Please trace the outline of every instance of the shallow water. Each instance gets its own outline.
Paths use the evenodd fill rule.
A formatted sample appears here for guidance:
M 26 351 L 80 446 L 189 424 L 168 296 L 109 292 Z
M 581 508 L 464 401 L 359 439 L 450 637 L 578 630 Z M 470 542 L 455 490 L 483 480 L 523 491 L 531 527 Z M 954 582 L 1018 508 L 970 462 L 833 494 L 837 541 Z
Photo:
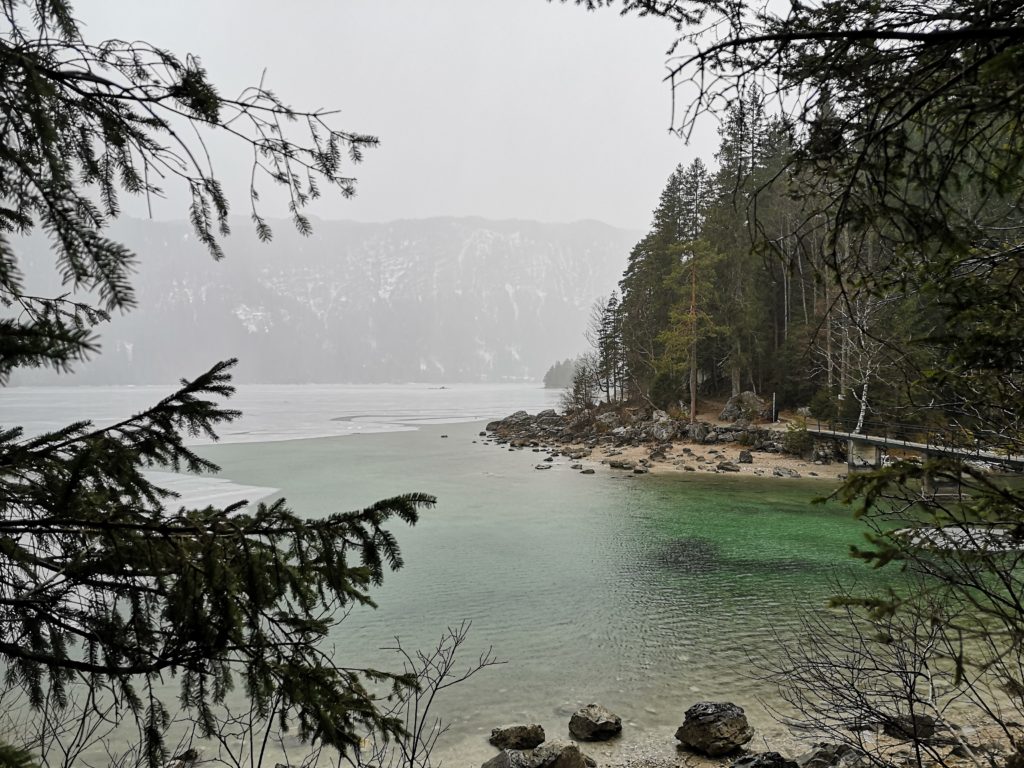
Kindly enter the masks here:
M 355 609 L 331 639 L 345 665 L 399 668 L 394 653 L 382 650 L 398 636 L 409 649 L 433 647 L 447 626 L 473 622 L 463 659 L 467 667 L 487 647 L 507 662 L 445 692 L 437 711 L 453 725 L 436 752 L 448 764 L 478 765 L 495 753 L 484 739 L 494 725 L 526 719 L 544 724 L 549 738 L 567 736 L 568 715 L 583 703 L 601 702 L 622 716 L 627 726 L 621 741 L 588 749 L 603 762 L 636 747 L 673 754 L 673 733 L 687 707 L 701 699 L 732 700 L 746 708 L 761 737 L 778 749 L 784 734 L 765 712 L 775 693 L 754 677 L 758 659 L 774 656 L 775 636 L 799 631 L 799 612 L 824 605 L 834 579 L 874 577 L 847 555 L 849 545 L 861 541 L 861 527 L 844 507 L 809 503 L 831 489 L 819 481 L 687 473 L 673 476 L 634 475 L 602 469 L 592 476 L 579 475 L 561 456 L 547 472 L 533 469 L 545 454 L 509 450 L 479 438 L 483 423 L 521 408 L 534 412 L 556 404 L 558 392 L 519 385 L 431 387 L 379 386 L 242 387 L 231 404 L 247 414 L 224 432 L 224 442 L 198 449 L 223 467 L 218 479 L 173 478 L 185 504 L 285 495 L 295 511 L 312 516 L 361 507 L 388 496 L 413 490 L 436 494 L 439 504 L 414 528 L 397 529 L 406 565 L 373 594 L 379 609 Z M 23 424 L 35 434 L 84 417 L 108 424 L 168 393 L 169 387 L 12 388 L 0 391 L 2 424 Z
M 473 621 L 465 659 L 467 665 L 489 647 L 506 662 L 448 691 L 440 712 L 454 724 L 440 751 L 461 764 L 472 764 L 493 754 L 483 738 L 494 725 L 520 720 L 541 722 L 550 736 L 565 736 L 568 716 L 579 705 L 597 700 L 623 716 L 628 734 L 612 752 L 649 739 L 668 745 L 686 707 L 700 699 L 731 700 L 746 707 L 763 734 L 781 734 L 757 699 L 774 693 L 752 677 L 755 659 L 774 654 L 773 633 L 797 632 L 800 609 L 824 605 L 832 579 L 866 575 L 847 555 L 849 545 L 861 540 L 861 529 L 844 507 L 809 503 L 830 490 L 827 484 L 764 478 L 704 475 L 635 476 L 603 470 L 589 477 L 570 470 L 564 457 L 544 473 L 533 468 L 545 454 L 506 450 L 477 436 L 481 423 L 423 427 L 415 432 L 279 443 L 213 446 L 201 449 L 235 482 L 285 488 L 292 507 L 312 515 L 351 509 L 400 492 L 415 490 L 436 494 L 440 503 L 413 529 L 398 531 L 407 567 L 389 576 L 375 596 L 380 609 L 353 611 L 333 639 L 346 665 L 394 665 L 393 655 L 379 650 L 399 635 L 407 648 L 431 647 L 447 626 Z

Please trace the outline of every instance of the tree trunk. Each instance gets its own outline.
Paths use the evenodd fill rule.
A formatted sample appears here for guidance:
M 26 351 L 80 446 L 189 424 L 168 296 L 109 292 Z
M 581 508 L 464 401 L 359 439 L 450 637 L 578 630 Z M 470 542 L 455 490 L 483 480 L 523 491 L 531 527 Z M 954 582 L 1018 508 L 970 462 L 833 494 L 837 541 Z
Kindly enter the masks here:
M 850 387 L 849 376 L 849 365 L 850 349 L 849 332 L 848 328 L 844 328 L 840 335 L 839 370 L 838 374 L 839 378 L 839 392 L 838 397 L 844 400 Z
M 867 376 L 862 385 L 860 400 L 860 409 L 857 423 L 853 433 L 862 434 L 867 410 L 869 379 Z
M 697 365 L 697 345 L 695 336 L 691 348 L 691 362 L 689 376 L 690 402 L 690 423 L 696 423 L 697 407 L 697 380 L 698 376 Z
M 804 272 L 802 262 L 802 257 L 798 251 L 797 256 L 797 264 L 799 275 L 801 294 L 801 298 L 804 320 L 804 324 L 807 325 L 810 323 L 808 310 L 808 306 L 806 292 L 806 282 L 804 278 Z
M 826 338 L 826 355 L 827 387 L 830 397 L 834 390 L 834 372 L 833 357 L 831 309 L 827 279 L 826 279 L 823 291 L 824 293 L 824 306 L 825 316 L 823 320 Z
M 697 289 L 695 256 L 691 255 L 691 305 L 690 312 L 692 341 L 691 346 L 691 358 L 689 388 L 690 386 L 690 424 L 696 423 L 697 405 L 697 324 L 696 301 Z
M 741 388 L 741 378 L 742 372 L 739 357 L 738 348 L 731 363 L 731 391 L 733 396 L 740 394 Z
M 788 340 L 788 335 L 790 319 L 790 288 L 791 282 L 788 270 L 784 266 L 783 271 L 784 311 L 783 320 L 783 341 Z

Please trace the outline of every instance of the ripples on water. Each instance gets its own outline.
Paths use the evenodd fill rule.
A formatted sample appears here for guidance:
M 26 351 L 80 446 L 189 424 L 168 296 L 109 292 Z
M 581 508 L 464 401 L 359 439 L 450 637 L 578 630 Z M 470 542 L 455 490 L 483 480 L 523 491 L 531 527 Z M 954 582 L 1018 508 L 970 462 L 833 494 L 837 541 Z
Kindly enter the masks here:
M 488 646 L 509 662 L 451 690 L 442 711 L 454 724 L 445 751 L 464 765 L 491 755 L 483 737 L 495 725 L 523 718 L 542 723 L 550 736 L 566 736 L 567 715 L 581 704 L 599 700 L 632 724 L 617 750 L 649 738 L 668 748 L 683 711 L 700 698 L 732 700 L 748 708 L 761 732 L 779 733 L 757 701 L 773 693 L 751 677 L 750 659 L 772 653 L 772 634 L 795 630 L 802 607 L 822 605 L 830 592 L 830 578 L 863 571 L 847 557 L 848 545 L 860 539 L 859 528 L 845 509 L 808 503 L 827 487 L 784 480 L 706 476 L 616 478 L 610 474 L 580 476 L 559 459 L 549 472 L 534 471 L 539 456 L 474 442 L 479 425 L 448 426 L 397 435 L 204 449 L 235 482 L 259 481 L 283 486 L 295 508 L 320 512 L 362 505 L 382 496 L 413 489 L 436 493 L 440 503 L 416 529 L 400 532 L 407 569 L 389 576 L 377 596 L 380 610 L 354 612 L 335 638 L 346 663 L 387 664 L 394 660 L 376 650 L 399 634 L 408 647 L 430 647 L 448 624 L 473 621 L 466 662 Z
M 484 672 L 449 692 L 439 712 L 454 723 L 441 752 L 459 765 L 478 764 L 493 754 L 484 737 L 495 724 L 527 719 L 542 723 L 551 737 L 565 737 L 568 715 L 580 705 L 598 700 L 620 714 L 629 725 L 618 746 L 594 747 L 595 756 L 651 740 L 668 751 L 684 710 L 700 698 L 731 700 L 746 707 L 756 727 L 773 738 L 780 732 L 757 701 L 773 693 L 751 677 L 750 659 L 773 654 L 772 632 L 794 632 L 802 607 L 823 605 L 834 578 L 866 573 L 845 554 L 862 534 L 846 509 L 808 502 L 827 488 L 810 482 L 698 475 L 622 477 L 605 472 L 581 477 L 560 457 L 549 472 L 534 471 L 539 455 L 487 445 L 476 436 L 481 424 L 432 423 L 473 417 L 489 420 L 524 406 L 533 412 L 552 405 L 558 393 L 514 387 L 429 391 L 424 387 L 356 388 L 335 387 L 251 388 L 242 388 L 234 405 L 249 411 L 249 421 L 234 425 L 228 444 L 202 447 L 201 452 L 223 467 L 223 477 L 241 485 L 280 488 L 299 513 L 317 515 L 361 507 L 383 497 L 414 490 L 437 494 L 440 503 L 415 529 L 398 531 L 407 565 L 374 594 L 380 610 L 355 610 L 332 639 L 345 665 L 395 666 L 394 654 L 380 650 L 400 635 L 406 648 L 430 648 L 449 625 L 473 621 L 465 658 L 467 664 L 488 647 L 510 663 Z M 42 429 L 83 416 L 105 420 L 152 401 L 154 388 L 133 388 L 130 396 L 68 390 L 53 406 L 53 392 L 17 388 L 2 392 L 5 421 Z M 349 436 L 275 442 L 252 442 L 323 434 Z M 420 429 L 398 434 L 359 434 L 415 425 Z M 38 411 L 48 396 L 52 407 Z

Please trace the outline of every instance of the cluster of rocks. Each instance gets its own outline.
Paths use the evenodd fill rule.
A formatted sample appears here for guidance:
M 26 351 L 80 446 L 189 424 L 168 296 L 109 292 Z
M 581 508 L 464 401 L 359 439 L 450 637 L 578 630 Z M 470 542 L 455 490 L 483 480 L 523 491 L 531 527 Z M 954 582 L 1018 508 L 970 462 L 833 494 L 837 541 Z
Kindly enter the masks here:
M 513 448 L 530 447 L 540 443 L 559 444 L 579 444 L 592 449 L 599 445 L 632 446 L 650 443 L 663 444 L 678 440 L 687 440 L 697 444 L 739 443 L 756 450 L 778 453 L 782 451 L 783 433 L 777 430 L 764 429 L 742 419 L 728 425 L 716 425 L 706 422 L 691 423 L 671 418 L 666 412 L 656 410 L 647 415 L 632 409 L 608 411 L 592 417 L 588 415 L 573 417 L 549 409 L 532 416 L 525 411 L 518 411 L 503 419 L 489 423 L 485 429 Z
M 666 460 L 675 440 L 708 447 L 703 456 L 683 448 L 684 456 L 676 456 L 676 465 L 685 470 L 694 470 L 691 460 L 702 468 L 720 472 L 740 472 L 740 465 L 753 463 L 753 452 L 784 453 L 786 432 L 754 423 L 756 419 L 770 418 L 770 409 L 752 393 L 746 391 L 730 399 L 720 415 L 720 420 L 729 423 L 694 422 L 674 418 L 664 411 L 635 408 L 620 408 L 576 415 L 561 415 L 551 408 L 534 415 L 519 410 L 504 419 L 490 422 L 481 434 L 512 450 L 548 450 L 551 454 L 537 469 L 548 469 L 555 456 L 564 455 L 575 461 L 588 456 L 595 450 L 602 449 L 610 467 L 645 474 L 652 462 Z M 828 440 L 813 443 L 813 455 L 805 457 L 817 464 L 827 464 L 843 458 L 842 446 Z M 650 447 L 649 458 L 634 462 L 613 458 L 617 451 L 641 446 Z M 712 447 L 729 444 L 743 446 L 735 462 L 718 455 Z M 800 477 L 793 469 L 774 469 L 772 474 L 781 477 Z
M 743 749 L 755 736 L 742 708 L 732 703 L 701 701 L 686 710 L 683 722 L 674 733 L 681 749 L 716 760 L 731 757 L 730 768 L 872 768 L 875 759 L 850 744 L 819 742 L 797 758 L 789 759 L 775 751 L 747 752 Z M 546 741 L 543 726 L 536 724 L 506 726 L 492 730 L 490 742 L 502 752 L 484 764 L 482 768 L 596 768 L 596 761 L 581 751 L 577 742 L 602 741 L 620 736 L 622 729 L 622 719 L 599 704 L 590 704 L 573 713 L 568 725 L 573 741 L 559 739 Z M 905 716 L 880 725 L 884 734 L 898 743 L 916 739 L 932 745 L 962 743 L 944 736 L 954 726 L 945 726 L 926 715 L 917 715 L 912 719 Z M 643 768 L 661 768 L 667 763 L 642 759 Z M 891 755 L 899 765 L 899 749 L 894 749 Z
M 717 759 L 735 755 L 731 768 L 870 768 L 871 762 L 868 756 L 847 744 L 821 742 L 814 744 L 809 752 L 793 760 L 784 757 L 777 752 L 743 753 L 743 746 L 754 738 L 754 731 L 741 708 L 729 702 L 699 701 L 685 712 L 682 725 L 675 732 L 682 749 L 695 754 Z M 578 741 L 602 741 L 620 735 L 623 729 L 622 718 L 593 703 L 572 714 L 568 728 L 573 740 L 559 739 L 546 740 L 543 726 L 536 724 L 506 726 L 492 730 L 489 739 L 502 753 L 483 764 L 482 768 L 596 768 L 597 762 L 581 750 Z
M 501 749 L 501 753 L 484 764 L 484 768 L 596 768 L 597 762 L 591 757 L 583 753 L 575 742 L 564 740 L 545 741 L 544 728 L 538 724 L 504 726 L 493 729 L 489 740 L 491 744 Z M 573 738 L 579 741 L 603 741 L 619 735 L 622 730 L 622 719 L 599 704 L 590 704 L 577 711 L 571 716 L 568 727 Z

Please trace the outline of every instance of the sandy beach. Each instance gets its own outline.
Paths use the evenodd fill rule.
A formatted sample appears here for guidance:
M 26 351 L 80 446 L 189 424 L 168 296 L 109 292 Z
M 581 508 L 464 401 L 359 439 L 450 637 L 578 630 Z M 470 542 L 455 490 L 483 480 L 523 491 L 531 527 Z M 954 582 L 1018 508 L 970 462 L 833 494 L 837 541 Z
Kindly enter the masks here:
M 665 474 L 697 472 L 763 476 L 773 476 L 777 468 L 788 474 L 795 471 L 802 478 L 806 477 L 839 480 L 846 476 L 847 464 L 835 462 L 829 464 L 806 461 L 798 457 L 785 454 L 751 451 L 752 463 L 739 463 L 740 452 L 748 449 L 736 443 L 706 445 L 683 442 L 672 442 L 670 450 L 664 451 L 664 458 L 651 458 L 651 448 L 644 446 L 627 446 L 619 448 L 608 446 L 599 446 L 585 459 L 580 461 L 586 466 L 608 466 L 611 461 L 625 461 L 647 469 L 652 474 Z M 739 471 L 728 472 L 718 469 L 718 464 L 728 462 L 737 467 Z M 570 453 L 574 450 L 585 450 L 581 445 L 564 451 Z

